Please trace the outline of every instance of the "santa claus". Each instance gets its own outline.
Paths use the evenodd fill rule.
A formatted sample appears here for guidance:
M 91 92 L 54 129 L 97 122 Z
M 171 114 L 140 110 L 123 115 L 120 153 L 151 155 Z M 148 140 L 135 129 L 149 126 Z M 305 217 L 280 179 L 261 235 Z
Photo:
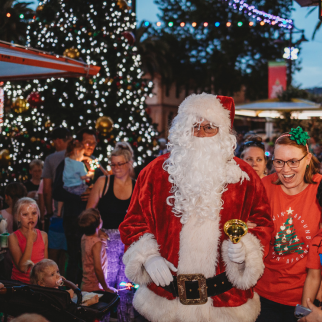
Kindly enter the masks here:
M 232 322 L 248 322 L 255 321 L 260 311 L 259 297 L 252 289 L 264 271 L 263 257 L 273 229 L 267 198 L 261 181 L 253 169 L 246 163 L 234 157 L 236 138 L 231 132 L 234 115 L 234 103 L 232 98 L 207 94 L 191 95 L 182 102 L 169 132 L 169 153 L 159 157 L 148 165 L 139 175 L 132 197 L 131 203 L 124 221 L 119 228 L 125 248 L 123 260 L 126 267 L 125 273 L 129 279 L 140 286 L 134 297 L 133 304 L 137 311 L 149 321 L 158 322 L 198 322 L 209 321 Z M 256 224 L 237 244 L 233 244 L 223 232 L 223 226 L 229 219 L 239 219 L 245 222 L 250 221 Z

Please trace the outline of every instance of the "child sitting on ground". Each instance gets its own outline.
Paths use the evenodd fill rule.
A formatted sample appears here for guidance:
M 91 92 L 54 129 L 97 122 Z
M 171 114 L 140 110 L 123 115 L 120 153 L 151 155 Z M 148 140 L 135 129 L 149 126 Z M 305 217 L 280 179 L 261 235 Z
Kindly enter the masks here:
M 319 288 L 321 284 L 321 272 L 322 266 L 321 262 L 322 252 L 322 229 L 320 229 L 317 235 L 313 239 L 309 248 L 306 267 L 307 267 L 308 271 L 303 290 L 302 301 L 302 306 L 308 307 L 307 300 L 309 299 L 313 303 L 316 298 Z
M 82 258 L 83 268 L 82 291 L 92 292 L 98 290 L 102 290 L 113 293 L 117 292 L 117 290 L 108 286 L 106 282 L 107 276 L 107 267 L 106 242 L 108 236 L 104 233 L 100 231 L 103 223 L 99 211 L 93 207 L 82 212 L 79 218 L 78 223 L 84 235 L 82 237 L 81 242 Z
M 60 275 L 58 266 L 55 262 L 49 259 L 44 259 L 33 266 L 30 275 L 30 283 L 33 285 L 37 285 L 50 288 L 55 288 L 57 289 L 65 283 L 63 282 L 67 282 L 65 278 Z M 88 293 L 82 292 L 83 299 L 82 306 L 89 306 L 94 304 L 98 302 L 101 294 Z M 66 291 L 70 293 L 71 299 L 75 302 L 77 301 L 77 297 L 72 289 Z
M 80 195 L 86 191 L 88 187 L 85 182 L 86 179 L 89 179 L 94 176 L 94 171 L 91 170 L 87 172 L 84 164 L 82 161 L 88 158 L 84 156 L 84 147 L 82 143 L 77 140 L 71 140 L 68 144 L 66 149 L 66 153 L 65 164 L 63 174 L 64 189 L 73 194 Z M 58 216 L 61 216 L 63 202 L 58 202 Z
M 48 238 L 46 233 L 35 228 L 39 219 L 40 213 L 38 206 L 35 200 L 25 197 L 18 200 L 13 211 L 14 219 L 17 223 L 19 229 L 10 235 L 8 239 L 8 244 L 11 255 L 12 256 L 13 264 L 11 279 L 23 282 L 29 284 L 30 282 L 30 272 L 31 266 L 48 257 Z

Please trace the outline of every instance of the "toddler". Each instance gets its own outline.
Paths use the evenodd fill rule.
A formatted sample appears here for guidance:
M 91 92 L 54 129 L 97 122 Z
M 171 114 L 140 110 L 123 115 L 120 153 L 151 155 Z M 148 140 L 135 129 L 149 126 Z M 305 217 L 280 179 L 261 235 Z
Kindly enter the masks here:
M 77 140 L 71 140 L 68 144 L 66 151 L 65 164 L 63 174 L 64 189 L 73 194 L 80 195 L 85 192 L 88 187 L 85 182 L 86 179 L 89 179 L 94 176 L 94 171 L 91 170 L 87 172 L 84 164 L 82 161 L 87 157 L 84 157 L 84 147 L 82 143 Z M 58 202 L 58 211 L 57 215 L 61 217 L 61 213 L 63 202 Z
M 52 260 L 48 259 L 44 259 L 33 266 L 30 275 L 30 283 L 33 285 L 37 285 L 50 288 L 54 288 L 58 289 L 58 287 L 63 285 L 64 282 L 68 283 L 65 278 L 60 275 L 58 265 Z M 89 306 L 98 302 L 101 294 L 88 293 L 82 292 L 83 299 L 82 306 Z M 75 302 L 77 301 L 77 297 L 72 289 L 66 291 L 70 294 L 71 299 Z
M 81 229 L 84 234 L 81 240 L 82 259 L 83 267 L 83 276 L 81 289 L 84 291 L 91 292 L 97 290 L 102 290 L 113 293 L 118 291 L 113 288 L 108 286 L 106 282 L 107 276 L 107 266 L 106 243 L 108 236 L 100 230 L 102 226 L 102 220 L 99 211 L 93 208 L 91 208 L 82 212 L 79 218 L 78 222 Z
M 322 264 L 321 266 L 322 248 L 322 229 L 320 229 L 317 235 L 313 239 L 309 249 L 306 266 L 308 270 L 307 276 L 305 282 L 303 290 L 302 301 L 303 306 L 307 307 L 307 301 L 308 297 L 313 303 L 316 298 L 321 282 L 321 272 Z
M 14 208 L 13 213 L 19 229 L 10 235 L 8 239 L 8 244 L 12 259 L 13 265 L 11 279 L 23 282 L 29 284 L 30 282 L 30 272 L 31 266 L 48 257 L 48 238 L 46 233 L 35 228 L 39 219 L 40 212 L 36 201 L 25 196 L 17 201 Z

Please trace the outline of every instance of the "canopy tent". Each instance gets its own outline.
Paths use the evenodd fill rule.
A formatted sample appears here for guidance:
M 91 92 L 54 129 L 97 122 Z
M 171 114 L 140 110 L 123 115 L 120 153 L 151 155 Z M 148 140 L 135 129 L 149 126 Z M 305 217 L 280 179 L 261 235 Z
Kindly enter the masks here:
M 293 117 L 300 119 L 307 119 L 311 117 L 322 117 L 322 112 L 321 105 L 307 100 L 295 98 L 290 100 L 292 102 L 282 102 L 277 99 L 270 99 L 258 101 L 247 104 L 240 105 L 236 106 L 236 115 L 252 116 L 263 117 L 267 117 L 274 118 L 279 117 L 281 112 L 291 112 Z
M 96 75 L 99 71 L 100 67 L 92 65 L 89 65 L 81 61 L 52 54 L 28 47 L 25 47 L 18 45 L 0 41 L 0 81 L 48 78 L 84 77 L 88 77 Z

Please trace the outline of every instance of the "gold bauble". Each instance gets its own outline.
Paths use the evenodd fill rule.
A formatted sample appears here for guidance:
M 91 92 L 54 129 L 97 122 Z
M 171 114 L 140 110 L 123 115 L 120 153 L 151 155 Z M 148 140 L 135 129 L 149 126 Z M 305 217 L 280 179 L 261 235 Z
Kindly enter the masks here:
M 44 6 L 43 5 L 39 5 L 36 9 L 37 14 L 38 13 L 41 12 L 44 8 Z
M 67 49 L 66 49 L 63 54 L 64 57 L 69 57 L 67 58 L 75 59 L 79 57 L 80 55 L 80 54 L 77 48 L 72 48 L 74 47 Z
M 27 111 L 29 108 L 29 104 L 28 104 L 26 99 L 16 98 L 12 105 L 12 109 L 17 113 L 21 113 Z
M 35 137 L 31 137 L 30 140 L 31 142 L 35 142 L 36 140 L 36 138 Z
M 89 84 L 92 85 L 93 85 L 94 81 L 93 83 L 93 79 L 90 78 L 89 80 Z
M 51 121 L 47 120 L 44 125 L 47 129 L 48 128 L 52 126 L 52 125 Z
M 128 10 L 132 9 L 130 8 L 132 7 L 128 5 L 127 1 L 123 0 L 118 0 L 117 3 L 117 4 L 121 10 L 127 9 Z
M 10 159 L 11 161 L 10 154 L 9 150 L 5 149 L 4 149 L 0 151 L 0 166 L 8 167 L 11 164 Z
M 96 122 L 96 128 L 100 133 L 101 135 L 106 136 L 107 134 L 108 133 L 112 131 L 113 127 L 113 122 L 111 118 L 106 116 L 101 116 L 103 117 L 98 118 Z
M 137 139 L 137 142 L 141 142 L 142 141 L 142 137 L 140 135 Z

